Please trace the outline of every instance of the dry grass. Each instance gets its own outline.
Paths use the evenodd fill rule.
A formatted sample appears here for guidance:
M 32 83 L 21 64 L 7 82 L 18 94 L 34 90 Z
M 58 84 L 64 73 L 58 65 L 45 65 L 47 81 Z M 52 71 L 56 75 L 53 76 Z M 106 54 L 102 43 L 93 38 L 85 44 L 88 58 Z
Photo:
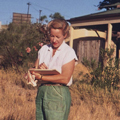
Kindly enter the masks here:
M 80 86 L 78 91 L 78 87 L 72 86 L 72 91 L 74 91 L 70 93 L 72 93 L 72 104 L 70 113 L 69 120 L 119 120 L 120 118 L 120 103 L 119 98 L 120 100 L 119 93 L 116 91 L 110 94 L 106 89 L 106 92 L 100 89 L 95 91 L 92 87 L 84 84 Z
M 89 71 L 86 67 L 81 64 L 78 64 L 75 69 L 74 71 L 73 78 L 74 76 L 74 81 L 76 81 L 70 88 L 71 92 L 72 100 L 71 110 L 69 116 L 69 120 L 119 120 L 120 118 L 120 91 L 115 90 L 111 89 L 111 94 L 110 91 L 109 93 L 107 89 L 105 90 L 98 88 L 95 90 L 92 86 L 85 83 L 80 82 L 83 78 L 86 73 L 90 76 Z M 82 71 L 82 75 L 81 73 Z
M 12 70 L 10 70 L 6 72 L 2 70 L 0 72 L 0 120 L 35 120 L 35 99 L 37 90 L 35 89 L 27 89 L 29 88 L 25 86 L 25 82 L 21 80 L 25 79 L 23 78 L 24 74 L 21 74 L 21 75 Z
M 82 79 L 86 72 L 87 73 L 89 74 L 89 70 L 81 64 L 78 64 L 75 69 L 74 72 L 73 77 L 75 81 L 75 82 L 70 88 L 72 99 L 71 109 L 70 112 L 69 116 L 69 120 L 119 120 L 120 118 L 120 91 L 115 91 L 113 89 L 111 93 L 109 93 L 108 90 L 99 89 L 94 90 L 92 86 L 84 83 L 79 83 Z M 35 120 L 35 99 L 37 91 L 38 90 L 31 87 L 32 86 L 27 86 L 24 80 L 23 75 L 24 77 L 24 72 L 20 73 L 22 74 L 16 73 L 15 69 L 14 71 L 9 69 L 8 71 L 0 70 L 0 120 Z

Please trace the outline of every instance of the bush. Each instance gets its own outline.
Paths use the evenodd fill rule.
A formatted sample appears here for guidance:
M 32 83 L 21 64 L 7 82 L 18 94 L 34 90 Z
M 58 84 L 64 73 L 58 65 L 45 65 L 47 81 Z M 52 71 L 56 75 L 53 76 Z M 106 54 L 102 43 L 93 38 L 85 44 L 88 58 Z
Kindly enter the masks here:
M 105 59 L 107 62 L 107 63 L 103 68 L 101 64 L 99 64 L 98 68 L 97 68 L 90 73 L 93 75 L 91 83 L 96 87 L 100 87 L 106 89 L 104 88 L 108 88 L 108 90 L 111 90 L 111 87 L 115 89 L 117 89 L 117 87 L 119 80 L 119 60 L 112 57 L 114 51 L 115 50 L 111 48 L 110 50 L 108 49 L 104 50 L 103 48 L 101 51 L 101 55 L 104 61 Z
M 85 59 L 83 60 L 84 64 L 85 65 L 89 67 L 92 72 L 90 73 L 92 77 L 91 79 L 90 77 L 91 81 L 90 84 L 92 84 L 95 88 L 99 87 L 105 89 L 107 88 L 110 92 L 112 87 L 114 89 L 115 89 L 119 88 L 116 86 L 118 86 L 119 80 L 119 60 L 113 57 L 114 48 L 113 50 L 112 47 L 109 51 L 109 49 L 101 49 L 101 56 L 103 60 L 104 61 L 108 61 L 105 63 L 107 64 L 103 66 L 101 62 L 100 64 L 99 62 L 98 67 L 94 68 L 96 67 L 92 67 L 94 66 L 95 62 L 95 61 L 92 62 Z M 89 77 L 87 77 L 87 81 L 89 78 Z M 92 64 L 93 62 L 94 64 Z
M 24 24 L 18 25 L 11 23 L 9 25 L 7 30 L 4 30 L 0 32 L 0 43 L 1 43 L 0 47 L 0 51 L 1 51 L 0 55 L 4 56 L 4 58 L 1 64 L 4 68 L 8 68 L 10 65 L 10 67 L 14 65 L 15 66 L 28 66 L 28 63 L 34 63 L 37 57 L 37 52 L 41 47 L 43 45 L 45 41 L 43 40 L 44 36 L 42 32 L 41 34 L 37 29 L 37 24 Z
M 82 64 L 86 66 L 87 67 L 94 69 L 97 67 L 96 60 L 92 58 L 91 58 L 90 62 L 89 60 L 86 60 L 88 59 L 84 57 L 82 61 Z

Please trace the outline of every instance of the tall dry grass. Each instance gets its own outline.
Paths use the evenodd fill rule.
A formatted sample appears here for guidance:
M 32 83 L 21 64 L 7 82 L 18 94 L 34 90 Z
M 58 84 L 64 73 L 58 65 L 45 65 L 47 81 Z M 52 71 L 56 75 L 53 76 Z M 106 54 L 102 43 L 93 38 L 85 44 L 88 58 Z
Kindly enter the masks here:
M 31 86 L 28 87 L 25 82 L 23 76 L 24 76 L 24 72 L 20 74 L 15 71 L 16 70 L 9 69 L 8 71 L 0 70 L 0 120 L 35 120 L 35 103 L 36 89 L 31 87 Z
M 120 91 L 118 90 L 113 90 L 111 87 L 111 91 L 110 93 L 107 89 L 105 90 L 99 88 L 95 89 L 90 84 L 82 83 L 82 79 L 85 74 L 86 73 L 90 74 L 89 73 L 88 69 L 81 64 L 78 64 L 75 69 L 74 72 L 73 76 L 74 80 L 74 83 L 70 88 L 72 99 L 71 108 L 69 116 L 69 120 L 119 120 L 120 118 Z M 0 120 L 35 120 L 35 99 L 37 91 L 37 88 L 33 88 L 32 86 L 28 86 L 25 81 L 23 77 L 24 75 L 24 71 L 20 68 L 21 74 L 12 69 L 10 69 L 6 71 L 0 69 Z
M 83 78 L 87 72 L 87 74 L 89 74 L 89 70 L 84 66 L 82 64 L 78 64 L 75 69 L 74 72 L 73 76 L 74 80 L 74 84 L 70 87 L 71 91 L 72 101 L 71 109 L 69 117 L 69 120 L 119 120 L 120 118 L 120 91 L 118 90 L 113 90 L 111 87 L 111 92 L 109 92 L 107 88 L 105 90 L 100 88 L 95 89 L 94 87 L 89 84 L 84 83 L 82 82 Z M 90 79 L 85 79 L 88 80 Z

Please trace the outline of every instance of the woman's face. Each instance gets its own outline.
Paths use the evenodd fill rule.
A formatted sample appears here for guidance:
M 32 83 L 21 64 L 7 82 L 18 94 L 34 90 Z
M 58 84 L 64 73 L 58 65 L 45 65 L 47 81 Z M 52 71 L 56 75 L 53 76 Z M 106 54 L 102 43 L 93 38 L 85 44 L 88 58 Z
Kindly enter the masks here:
M 62 30 L 60 29 L 55 29 L 51 28 L 50 33 L 50 40 L 52 44 L 54 49 L 57 49 L 62 43 L 65 37 L 63 34 Z

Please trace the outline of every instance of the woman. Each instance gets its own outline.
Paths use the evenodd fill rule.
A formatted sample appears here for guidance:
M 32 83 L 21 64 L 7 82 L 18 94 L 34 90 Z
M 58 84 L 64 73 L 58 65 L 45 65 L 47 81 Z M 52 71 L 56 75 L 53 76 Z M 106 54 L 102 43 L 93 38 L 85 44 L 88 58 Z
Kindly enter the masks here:
M 71 102 L 71 98 L 68 86 L 70 86 L 72 83 L 72 76 L 75 65 L 75 62 L 77 59 L 76 55 L 73 49 L 66 44 L 64 40 L 68 37 L 69 37 L 69 24 L 64 20 L 55 19 L 48 23 L 48 32 L 49 30 L 50 40 L 51 44 L 47 45 L 45 45 L 39 50 L 38 55 L 38 59 L 37 59 L 35 64 L 35 68 L 44 69 L 56 69 L 62 74 L 55 75 L 43 76 L 39 74 L 34 72 L 32 73 L 38 81 L 41 80 L 46 82 L 46 83 L 41 85 L 38 89 L 38 91 L 36 99 L 36 120 L 67 120 L 68 118 L 70 107 Z

